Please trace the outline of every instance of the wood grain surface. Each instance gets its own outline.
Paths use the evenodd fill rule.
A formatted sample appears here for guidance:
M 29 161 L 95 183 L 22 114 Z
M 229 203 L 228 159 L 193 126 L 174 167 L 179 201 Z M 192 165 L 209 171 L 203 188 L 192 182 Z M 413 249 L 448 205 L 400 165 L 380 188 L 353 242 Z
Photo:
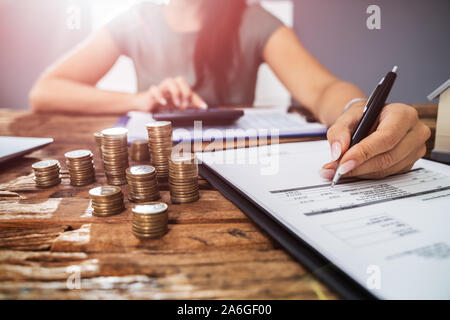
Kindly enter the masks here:
M 227 200 L 204 180 L 200 180 L 200 200 L 191 204 L 171 205 L 167 184 L 162 184 L 162 200 L 169 204 L 169 232 L 161 239 L 140 241 L 131 234 L 130 204 L 126 202 L 127 211 L 115 216 L 103 218 L 93 216 L 89 203 L 88 189 L 107 183 L 105 178 L 93 133 L 114 125 L 118 117 L 102 116 L 46 115 L 0 110 L 0 136 L 13 136 L 53 137 L 54 143 L 27 156 L 0 165 L 0 299 L 334 299 L 338 297 L 293 259 L 274 241 L 245 216 L 236 206 Z M 64 159 L 64 152 L 81 148 L 93 150 L 96 169 L 96 183 L 83 187 L 70 186 Z M 57 159 L 62 163 L 62 184 L 45 190 L 34 186 L 31 164 L 42 159 Z M 435 113 L 426 114 L 432 127 Z M 124 193 L 128 193 L 127 186 L 122 186 Z

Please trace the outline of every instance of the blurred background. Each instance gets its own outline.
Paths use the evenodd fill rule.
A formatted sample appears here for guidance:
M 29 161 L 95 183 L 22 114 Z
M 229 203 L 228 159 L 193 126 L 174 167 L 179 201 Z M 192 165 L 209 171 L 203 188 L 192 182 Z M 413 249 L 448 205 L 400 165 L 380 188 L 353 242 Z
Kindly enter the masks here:
M 264 7 L 294 29 L 307 49 L 336 75 L 345 80 L 355 83 L 368 93 L 375 85 L 379 78 L 395 65 L 399 65 L 399 77 L 391 95 L 391 101 L 401 101 L 409 103 L 424 103 L 429 93 L 450 77 L 450 0 L 287 0 L 255 1 L 250 2 L 261 2 Z M 166 0 L 0 0 L 0 108 L 28 109 L 28 93 L 32 85 L 42 71 L 62 55 L 118 14 L 132 5 L 142 1 L 164 2 Z M 255 105 L 289 105 L 292 99 L 266 65 L 262 65 L 259 73 Z M 127 57 L 121 57 L 113 69 L 98 84 L 100 88 L 132 92 L 136 91 L 136 82 L 133 65 Z M 366 22 L 371 14 L 365 11 L 372 4 L 380 7 L 380 29 L 368 29 Z

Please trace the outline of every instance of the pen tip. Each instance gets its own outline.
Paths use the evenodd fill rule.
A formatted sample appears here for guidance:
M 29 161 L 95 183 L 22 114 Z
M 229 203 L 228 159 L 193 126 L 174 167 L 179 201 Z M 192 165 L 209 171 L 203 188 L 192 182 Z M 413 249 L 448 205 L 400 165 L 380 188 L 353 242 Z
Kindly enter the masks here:
M 333 181 L 331 184 L 331 188 L 333 188 L 335 186 L 335 182 Z
M 392 70 L 392 72 L 396 73 L 398 69 L 398 66 L 394 66 Z

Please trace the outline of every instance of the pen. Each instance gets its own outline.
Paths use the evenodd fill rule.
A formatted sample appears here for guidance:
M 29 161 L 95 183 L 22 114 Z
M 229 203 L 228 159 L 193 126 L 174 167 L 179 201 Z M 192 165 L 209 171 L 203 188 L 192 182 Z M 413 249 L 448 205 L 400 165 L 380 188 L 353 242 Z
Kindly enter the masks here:
M 396 78 L 396 74 L 398 67 L 394 65 L 394 68 L 383 77 L 374 90 L 367 101 L 363 113 L 363 115 L 357 127 L 352 136 L 349 149 L 356 144 L 368 136 L 375 122 L 379 116 L 385 104 L 387 98 L 391 90 Z M 339 165 L 332 180 L 331 187 L 334 187 L 338 182 L 342 175 L 339 172 L 340 167 Z

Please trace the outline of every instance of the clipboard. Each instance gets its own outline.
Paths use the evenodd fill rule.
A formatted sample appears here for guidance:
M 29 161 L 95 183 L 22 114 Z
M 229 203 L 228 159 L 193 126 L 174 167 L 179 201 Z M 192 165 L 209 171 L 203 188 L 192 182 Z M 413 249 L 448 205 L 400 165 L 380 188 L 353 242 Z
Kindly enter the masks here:
M 327 259 L 304 241 L 285 227 L 280 223 L 271 217 L 269 213 L 255 202 L 246 196 L 225 179 L 214 172 L 204 164 L 199 164 L 199 174 L 220 192 L 225 197 L 232 202 L 263 230 L 271 236 L 276 241 L 295 259 L 299 262 L 317 278 L 326 285 L 343 298 L 351 300 L 375 300 L 376 298 L 366 289 L 334 265 Z

